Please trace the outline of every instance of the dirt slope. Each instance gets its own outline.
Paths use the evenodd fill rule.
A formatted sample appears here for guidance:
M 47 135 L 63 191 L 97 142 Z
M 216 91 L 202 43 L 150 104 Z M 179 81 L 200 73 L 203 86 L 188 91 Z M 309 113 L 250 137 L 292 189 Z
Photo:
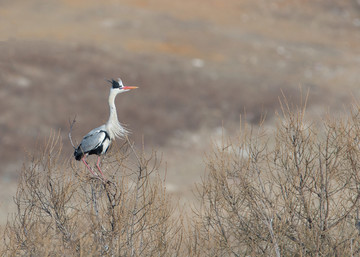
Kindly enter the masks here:
M 203 153 L 210 143 L 209 137 L 218 137 L 222 123 L 230 134 L 237 128 L 240 115 L 246 114 L 246 120 L 255 124 L 263 113 L 267 113 L 267 123 L 271 125 L 274 112 L 278 107 L 278 98 L 282 90 L 294 103 L 299 102 L 299 85 L 303 91 L 310 90 L 309 115 L 316 121 L 328 108 L 333 113 L 343 109 L 343 105 L 359 95 L 358 90 L 360 78 L 360 1 L 345 0 L 291 1 L 287 0 L 261 1 L 239 0 L 184 1 L 178 2 L 161 0 L 113 1 L 32 1 L 1 1 L 0 6 L 0 160 L 3 164 L 0 171 L 4 179 L 12 181 L 16 177 L 27 152 L 33 151 L 38 141 L 42 142 L 52 131 L 60 130 L 63 138 L 65 156 L 71 158 L 72 150 L 67 138 L 68 120 L 77 115 L 77 123 L 73 136 L 79 140 L 90 129 L 106 121 L 108 113 L 106 102 L 108 91 L 105 79 L 121 76 L 126 84 L 140 86 L 139 90 L 120 95 L 117 100 L 119 117 L 133 132 L 132 137 L 139 145 L 144 136 L 147 149 L 155 148 L 164 153 L 164 159 L 167 163 L 169 188 L 180 193 L 188 194 L 190 188 L 203 171 L 202 163 Z M 3 196 L 9 198 L 9 193 Z

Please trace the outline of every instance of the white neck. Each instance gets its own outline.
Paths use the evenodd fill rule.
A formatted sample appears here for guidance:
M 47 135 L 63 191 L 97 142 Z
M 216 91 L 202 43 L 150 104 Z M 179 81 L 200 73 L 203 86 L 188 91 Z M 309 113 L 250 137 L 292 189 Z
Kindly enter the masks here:
M 116 106 L 115 105 L 115 99 L 117 94 L 112 89 L 110 92 L 108 101 L 110 110 L 110 114 L 108 123 L 112 121 L 113 122 L 118 122 Z
M 108 99 L 110 111 L 110 114 L 108 122 L 106 123 L 106 127 L 109 133 L 110 139 L 112 140 L 116 138 L 114 137 L 123 137 L 127 135 L 128 131 L 120 124 L 118 120 L 116 107 L 115 104 L 115 100 L 117 93 L 116 91 L 112 90 L 110 90 L 109 99 Z

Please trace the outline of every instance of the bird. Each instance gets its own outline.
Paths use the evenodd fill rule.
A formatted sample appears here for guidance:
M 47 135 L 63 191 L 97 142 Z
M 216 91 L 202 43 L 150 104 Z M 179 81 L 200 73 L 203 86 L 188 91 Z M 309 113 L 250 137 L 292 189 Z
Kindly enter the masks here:
M 104 180 L 106 180 L 102 171 L 100 167 L 100 159 L 102 155 L 106 154 L 107 151 L 112 142 L 117 138 L 123 138 L 127 136 L 130 132 L 125 128 L 124 128 L 118 120 L 116 107 L 115 104 L 115 99 L 118 94 L 129 91 L 129 90 L 139 88 L 135 86 L 124 86 L 122 81 L 119 77 L 117 81 L 113 79 L 107 81 L 111 83 L 111 87 L 108 102 L 110 110 L 109 120 L 104 124 L 98 127 L 93 129 L 88 133 L 84 136 L 81 142 L 74 152 L 74 156 L 77 161 L 81 160 L 93 175 L 97 176 L 93 170 L 90 167 L 86 160 L 86 156 L 95 154 L 99 156 L 96 165 L 96 166 L 101 175 Z

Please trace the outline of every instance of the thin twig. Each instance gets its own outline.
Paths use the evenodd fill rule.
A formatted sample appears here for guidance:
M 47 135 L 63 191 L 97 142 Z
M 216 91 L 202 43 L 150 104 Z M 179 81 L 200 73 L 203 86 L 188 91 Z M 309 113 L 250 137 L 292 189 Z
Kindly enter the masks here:
M 76 120 L 76 114 L 72 122 L 71 123 L 69 119 L 70 128 L 68 136 L 69 136 L 69 139 L 73 148 L 74 148 L 74 150 L 77 148 L 74 144 L 72 140 L 72 134 L 71 136 L 73 125 L 75 124 Z
M 130 141 L 127 135 L 125 137 L 128 143 L 128 144 L 132 150 L 137 160 L 139 165 L 141 166 L 139 167 L 142 167 L 142 163 L 139 156 L 138 155 L 133 145 Z

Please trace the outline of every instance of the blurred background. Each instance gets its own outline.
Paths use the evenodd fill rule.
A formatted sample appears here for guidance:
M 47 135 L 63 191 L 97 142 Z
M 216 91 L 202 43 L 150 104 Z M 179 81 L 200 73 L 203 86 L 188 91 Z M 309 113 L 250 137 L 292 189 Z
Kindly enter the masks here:
M 328 113 L 341 113 L 348 103 L 359 97 L 360 66 L 360 0 L 186 0 L 178 1 L 156 0 L 60 0 L 38 1 L 0 0 L 0 224 L 4 223 L 11 208 L 20 170 L 27 157 L 54 131 L 60 131 L 63 141 L 63 155 L 70 160 L 73 150 L 68 139 L 69 121 L 77 116 L 72 138 L 78 142 L 89 130 L 106 122 L 108 118 L 107 100 L 109 87 L 105 79 L 121 77 L 126 85 L 138 86 L 138 89 L 118 96 L 116 101 L 119 119 L 132 131 L 131 137 L 140 148 L 143 139 L 147 150 L 155 149 L 163 155 L 162 159 L 167 168 L 167 189 L 184 202 L 191 200 L 194 183 L 200 180 L 205 168 L 202 160 L 212 141 L 219 139 L 222 134 L 234 136 L 241 117 L 251 124 L 257 124 L 262 115 L 266 114 L 265 126 L 274 126 L 282 92 L 295 104 L 300 102 L 300 95 L 309 89 L 308 115 L 314 123 Z

